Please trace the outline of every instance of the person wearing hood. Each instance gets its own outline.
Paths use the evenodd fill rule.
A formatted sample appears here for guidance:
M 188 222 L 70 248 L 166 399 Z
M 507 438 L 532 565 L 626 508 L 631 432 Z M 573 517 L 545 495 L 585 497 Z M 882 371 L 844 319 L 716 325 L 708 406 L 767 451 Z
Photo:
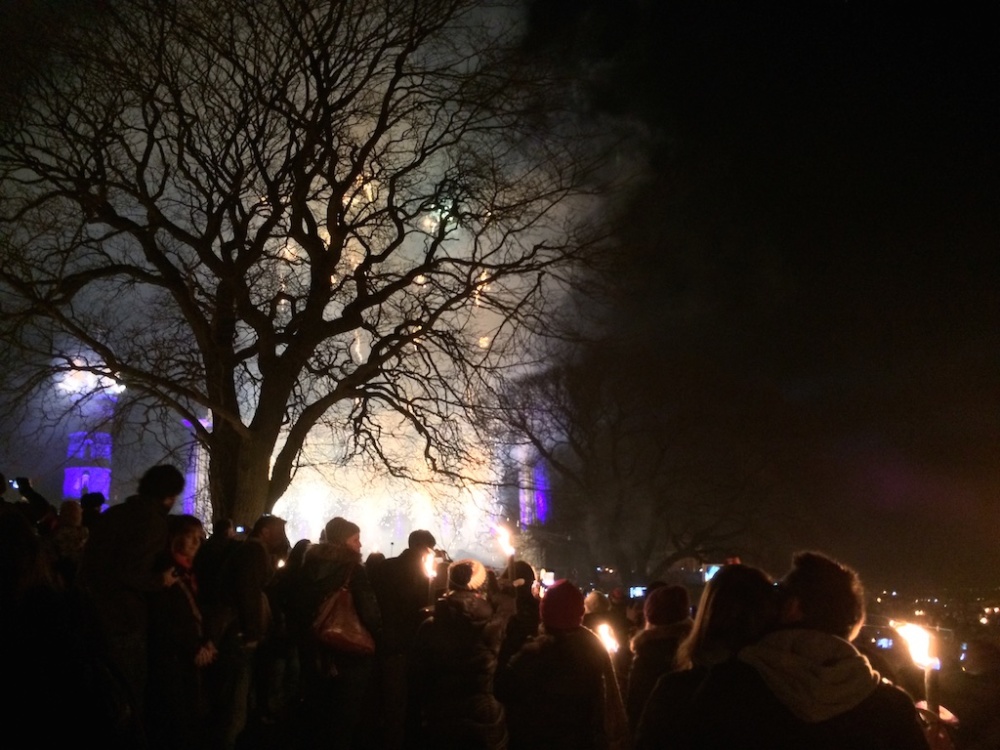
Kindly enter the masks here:
M 680 644 L 691 632 L 693 624 L 690 614 L 690 599 L 687 589 L 680 585 L 665 585 L 657 588 L 648 594 L 643 605 L 644 627 L 633 636 L 630 643 L 632 661 L 629 671 L 625 705 L 630 728 L 634 733 L 646 702 L 658 678 L 676 668 L 677 651 Z
M 855 750 L 929 750 L 912 695 L 883 679 L 851 642 L 864 622 L 864 592 L 856 571 L 818 552 L 801 552 L 794 555 L 792 570 L 778 583 L 782 595 L 781 626 L 740 651 L 737 658 L 713 670 L 702 685 L 693 710 L 694 726 L 691 748 L 787 748 L 817 750 L 848 748 Z
M 375 656 L 333 651 L 313 638 L 309 629 L 317 611 L 326 597 L 347 584 L 360 620 L 373 637 L 377 651 L 383 643 L 381 611 L 362 561 L 360 526 L 337 515 L 326 523 L 322 542 L 308 546 L 290 597 L 295 614 L 292 619 L 301 625 L 297 636 L 300 652 L 303 695 L 303 721 L 297 723 L 301 747 L 351 750 L 361 746 L 361 717 L 367 714 L 363 704 L 372 697 L 370 693 L 375 675 Z
M 415 748 L 462 748 L 466 750 L 506 750 L 508 743 L 505 715 L 502 704 L 494 697 L 494 678 L 506 625 L 514 610 L 513 596 L 499 591 L 483 565 L 472 558 L 452 562 L 448 570 L 448 591 L 435 602 L 433 615 L 419 626 L 413 642 L 408 664 L 411 696 L 419 736 L 410 738 Z

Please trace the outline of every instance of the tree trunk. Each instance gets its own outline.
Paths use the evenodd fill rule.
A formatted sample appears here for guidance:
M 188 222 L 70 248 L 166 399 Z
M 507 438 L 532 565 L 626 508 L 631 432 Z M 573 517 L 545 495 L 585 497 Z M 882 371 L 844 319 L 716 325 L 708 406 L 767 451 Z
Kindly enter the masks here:
M 213 430 L 209 467 L 210 495 L 215 518 L 232 518 L 236 524 L 250 528 L 260 516 L 268 511 L 269 463 L 273 442 L 260 435 L 242 435 L 230 426 L 221 422 Z

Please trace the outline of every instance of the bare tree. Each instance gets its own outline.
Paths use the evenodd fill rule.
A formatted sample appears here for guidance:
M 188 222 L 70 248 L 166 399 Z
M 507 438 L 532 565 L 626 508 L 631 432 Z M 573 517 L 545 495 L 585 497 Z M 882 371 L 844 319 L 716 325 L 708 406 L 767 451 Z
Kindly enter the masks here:
M 656 579 L 681 560 L 716 561 L 743 552 L 764 533 L 772 511 L 768 473 L 770 457 L 767 444 L 753 434 L 753 419 L 721 382 L 710 382 L 689 364 L 669 366 L 667 357 L 658 362 L 633 348 L 607 340 L 579 345 L 576 355 L 521 379 L 504 393 L 500 412 L 513 433 L 511 442 L 524 444 L 552 475 L 550 518 L 542 531 L 571 538 L 580 554 L 575 564 L 614 566 L 626 576 Z
M 371 458 L 395 474 L 407 476 L 412 460 L 438 474 L 461 477 L 468 444 L 464 413 L 511 363 L 523 340 L 544 322 L 547 307 L 589 246 L 584 220 L 596 216 L 583 187 L 596 164 L 588 140 L 552 112 L 563 90 L 537 63 L 517 59 L 518 26 L 512 7 L 469 0 L 211 0 L 121 0 L 58 42 L 43 73 L 31 77 L 0 135 L 0 334 L 34 369 L 17 383 L 38 387 L 57 372 L 88 371 L 108 387 L 125 386 L 121 404 L 180 415 L 207 450 L 214 512 L 245 522 L 272 508 L 290 484 L 309 435 L 320 426 L 337 431 L 341 455 Z

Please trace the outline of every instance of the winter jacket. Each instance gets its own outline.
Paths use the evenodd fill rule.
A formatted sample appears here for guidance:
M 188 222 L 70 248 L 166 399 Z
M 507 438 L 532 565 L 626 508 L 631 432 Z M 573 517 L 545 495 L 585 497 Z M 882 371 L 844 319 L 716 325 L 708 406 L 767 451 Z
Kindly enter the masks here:
M 155 561 L 166 547 L 168 536 L 168 508 L 158 499 L 135 495 L 108 509 L 91 531 L 83 552 L 78 579 L 92 601 L 105 632 L 110 635 L 130 634 L 145 639 L 148 625 L 148 595 L 163 588 L 162 574 L 154 570 Z
M 739 659 L 755 670 L 772 694 L 797 718 L 805 724 L 803 746 L 817 749 L 850 747 L 854 750 L 928 750 L 912 697 L 901 689 L 883 680 L 871 667 L 866 657 L 847 641 L 821 632 L 804 629 L 787 629 L 774 632 L 740 652 Z
M 672 624 L 646 628 L 638 632 L 631 640 L 630 647 L 633 655 L 628 680 L 628 685 L 625 704 L 630 728 L 635 730 L 646 702 L 660 676 L 674 670 L 677 650 L 680 643 L 691 631 L 693 623 L 690 618 Z
M 506 666 L 512 656 L 528 641 L 538 635 L 540 623 L 540 601 L 531 591 L 530 586 L 521 586 L 516 589 L 515 602 L 516 611 L 507 624 L 506 630 L 499 655 L 499 662 L 501 667 Z
M 361 725 L 366 712 L 374 673 L 376 655 L 337 652 L 312 637 L 311 626 L 323 599 L 340 589 L 349 578 L 348 588 L 360 621 L 374 637 L 377 653 L 382 647 L 382 624 L 380 610 L 359 553 L 341 544 L 325 542 L 312 545 L 306 550 L 301 567 L 288 584 L 288 624 L 300 655 L 303 698 L 302 711 L 297 724 L 306 748 L 353 748 L 360 745 L 362 735 L 372 730 Z
M 307 628 L 311 625 L 320 605 L 327 596 L 339 589 L 350 576 L 349 588 L 360 620 L 376 640 L 376 648 L 381 647 L 383 639 L 382 617 L 377 599 L 361 560 L 361 555 L 348 547 L 324 542 L 311 545 L 305 553 L 300 572 L 289 585 L 288 604 L 294 615 L 293 619 Z M 308 633 L 300 633 L 299 637 L 308 641 Z
M 524 645 L 498 677 L 497 694 L 507 708 L 511 750 L 542 748 L 549 750 L 606 750 L 625 737 L 624 717 L 620 696 L 608 653 L 599 638 L 587 628 L 581 627 L 571 631 L 541 635 Z
M 485 594 L 471 591 L 452 591 L 437 600 L 433 617 L 421 623 L 414 640 L 409 659 L 410 692 L 420 719 L 419 748 L 462 748 L 466 750 L 504 750 L 508 747 L 504 708 L 494 696 L 494 680 L 499 650 L 505 627 L 513 608 L 512 603 L 504 602 L 497 607 Z
M 428 580 L 423 567 L 423 559 L 420 551 L 407 548 L 397 557 L 387 559 L 377 567 L 377 571 L 371 578 L 382 615 L 386 650 L 390 653 L 404 653 L 408 651 L 417 630 L 425 615 L 424 608 L 429 606 L 430 593 Z
M 846 640 L 813 630 L 785 629 L 773 632 L 742 651 L 733 659 L 712 668 L 696 691 L 689 712 L 681 718 L 675 741 L 663 747 L 704 750 L 772 748 L 776 750 L 928 750 L 912 698 L 903 691 L 885 681 L 871 668 L 866 658 Z
M 261 540 L 251 537 L 237 544 L 225 562 L 220 575 L 220 615 L 212 614 L 207 630 L 210 636 L 218 642 L 227 634 L 231 637 L 237 633 L 243 643 L 258 643 L 267 636 L 271 626 L 271 612 L 265 590 L 276 570 L 269 551 Z
M 659 678 L 647 699 L 634 732 L 634 750 L 657 750 L 661 748 L 682 748 L 687 747 L 691 709 L 696 693 L 709 672 L 709 667 L 704 665 L 685 670 L 668 672 Z

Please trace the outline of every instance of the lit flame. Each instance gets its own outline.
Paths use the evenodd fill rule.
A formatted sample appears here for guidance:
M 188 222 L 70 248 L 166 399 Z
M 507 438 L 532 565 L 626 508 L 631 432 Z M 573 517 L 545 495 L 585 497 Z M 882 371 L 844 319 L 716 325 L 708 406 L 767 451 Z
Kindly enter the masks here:
M 891 621 L 890 625 L 895 628 L 907 643 L 913 661 L 923 669 L 940 669 L 940 659 L 931 656 L 931 633 L 920 625 Z
M 497 540 L 505 556 L 510 557 L 515 555 L 515 549 L 511 543 L 510 533 L 504 527 L 497 527 Z
M 436 578 L 436 560 L 434 551 L 432 550 L 426 553 L 423 558 L 423 567 L 425 575 L 430 579 Z
M 598 625 L 596 632 L 606 649 L 611 654 L 615 654 L 619 649 L 619 644 L 610 626 L 606 623 L 602 623 Z

